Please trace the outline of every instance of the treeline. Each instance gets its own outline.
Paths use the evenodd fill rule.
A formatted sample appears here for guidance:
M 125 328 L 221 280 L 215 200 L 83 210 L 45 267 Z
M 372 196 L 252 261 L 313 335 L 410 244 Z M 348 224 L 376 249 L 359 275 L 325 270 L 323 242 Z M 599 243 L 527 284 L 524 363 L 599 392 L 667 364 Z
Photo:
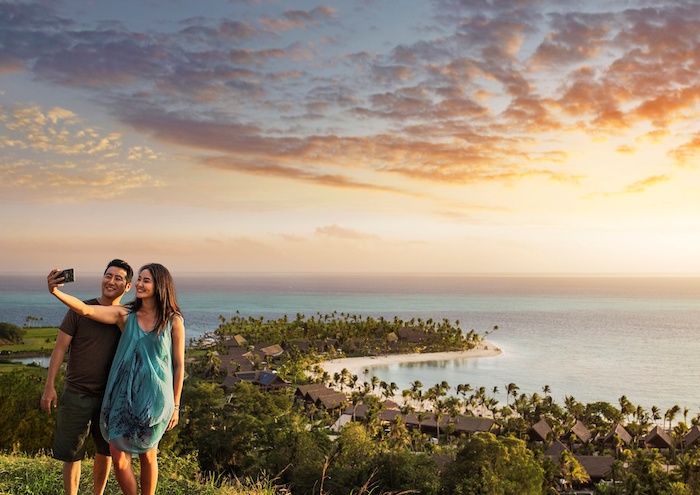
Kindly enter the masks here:
M 10 323 L 4 322 L 0 322 L 0 344 L 17 344 L 21 342 L 23 337 L 26 333 L 26 329 L 24 329 L 16 325 Z
M 483 387 L 460 384 L 452 386 L 444 382 L 425 388 L 418 381 L 401 393 L 406 399 L 403 412 L 420 411 L 428 418 L 481 414 L 495 421 L 492 432 L 460 436 L 449 428 L 430 431 L 424 428 L 408 428 L 399 414 L 389 424 L 381 419 L 385 406 L 372 379 L 365 383 L 344 372 L 330 379 L 346 389 L 349 407 L 364 406 L 362 420 L 352 421 L 333 432 L 329 427 L 337 421 L 340 412 L 311 406 L 295 397 L 295 387 L 268 392 L 244 381 L 225 391 L 220 385 L 222 378 L 215 370 L 216 352 L 188 350 L 188 375 L 183 393 L 180 426 L 165 435 L 159 448 L 170 456 L 197 457 L 201 472 L 218 479 L 267 477 L 285 488 L 279 492 L 299 495 L 419 493 L 427 495 L 470 494 L 503 495 L 546 495 L 588 483 L 587 474 L 572 454 L 612 456 L 610 480 L 589 485 L 595 494 L 638 495 L 700 495 L 700 451 L 683 444 L 682 438 L 698 417 L 688 419 L 686 410 L 675 406 L 664 413 L 635 406 L 622 396 L 616 405 L 603 402 L 582 404 L 569 395 L 561 406 L 553 400 L 546 385 L 540 393 L 522 394 L 514 383 L 506 384 L 508 402 L 500 405 Z M 306 318 L 302 314 L 290 321 L 235 317 L 221 325 L 217 332 L 221 338 L 239 334 L 251 342 L 279 342 L 286 345 L 297 339 L 336 339 L 341 347 L 356 339 L 374 349 L 391 333 L 407 327 L 454 336 L 457 326 L 445 322 L 376 320 L 341 314 Z M 46 371 L 30 366 L 0 377 L 0 450 L 32 453 L 51 450 L 55 415 L 48 416 L 37 408 Z M 557 457 L 543 455 L 547 448 L 578 421 L 584 423 L 595 436 L 623 424 L 635 439 L 627 444 L 618 438 L 611 443 L 570 443 L 570 450 Z M 299 385 L 312 380 L 329 380 L 318 372 L 319 355 L 290 352 L 280 363 L 271 364 L 277 373 Z M 640 445 L 639 440 L 658 423 L 670 424 L 671 447 L 661 450 Z M 530 428 L 543 419 L 553 428 L 544 442 L 531 438 Z M 481 338 L 474 334 L 467 341 L 476 342 Z
M 452 323 L 449 319 L 415 318 L 404 320 L 396 316 L 392 319 L 378 318 L 334 311 L 326 314 L 318 313 L 308 317 L 299 312 L 293 320 L 286 316 L 273 320 L 267 320 L 263 317 L 244 317 L 238 312 L 227 321 L 224 317 L 220 317 L 220 324 L 215 333 L 223 339 L 239 334 L 252 344 L 267 342 L 278 343 L 287 350 L 300 342 L 327 341 L 332 339 L 337 349 L 341 349 L 346 356 L 394 353 L 457 351 L 474 348 L 481 338 L 473 329 L 465 332 L 461 329 L 459 319 Z M 401 334 L 408 338 L 400 338 Z

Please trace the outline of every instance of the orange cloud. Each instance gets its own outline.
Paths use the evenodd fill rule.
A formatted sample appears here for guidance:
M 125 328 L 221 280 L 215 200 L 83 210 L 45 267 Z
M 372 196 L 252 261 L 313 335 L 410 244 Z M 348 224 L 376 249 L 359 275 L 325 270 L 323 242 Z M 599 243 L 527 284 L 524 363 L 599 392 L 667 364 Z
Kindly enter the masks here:
M 669 151 L 668 155 L 675 161 L 677 165 L 682 166 L 686 165 L 690 161 L 692 160 L 700 154 L 700 133 L 696 133 L 689 141 Z
M 320 227 L 316 229 L 316 234 L 320 236 L 344 239 L 361 240 L 378 239 L 378 236 L 364 233 L 354 230 L 341 227 L 335 224 L 328 226 Z
M 663 175 L 657 175 L 636 182 L 627 186 L 624 190 L 625 193 L 640 193 L 645 191 L 649 188 L 654 186 L 660 183 L 669 181 L 670 177 Z

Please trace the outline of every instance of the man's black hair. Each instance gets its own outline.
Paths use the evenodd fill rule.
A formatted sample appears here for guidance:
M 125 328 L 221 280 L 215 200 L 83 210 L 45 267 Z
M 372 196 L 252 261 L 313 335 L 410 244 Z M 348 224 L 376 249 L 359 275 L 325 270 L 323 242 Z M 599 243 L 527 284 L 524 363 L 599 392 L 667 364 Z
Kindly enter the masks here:
M 131 266 L 126 262 L 120 259 L 115 259 L 110 261 L 105 270 L 105 274 L 108 268 L 112 266 L 120 268 L 126 270 L 126 284 L 131 283 L 133 276 L 133 270 Z

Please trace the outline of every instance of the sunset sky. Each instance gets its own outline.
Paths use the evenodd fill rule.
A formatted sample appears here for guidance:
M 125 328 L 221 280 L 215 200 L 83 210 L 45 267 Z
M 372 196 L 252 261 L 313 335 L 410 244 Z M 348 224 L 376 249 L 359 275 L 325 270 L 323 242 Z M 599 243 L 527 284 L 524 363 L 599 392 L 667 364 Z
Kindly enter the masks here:
M 21 0 L 0 1 L 0 273 L 37 272 L 72 266 L 79 272 L 101 270 L 109 259 L 120 256 L 134 265 L 159 261 L 175 272 L 410 272 L 476 274 L 700 274 L 700 3 L 695 1 L 441 0 L 172 0 Z

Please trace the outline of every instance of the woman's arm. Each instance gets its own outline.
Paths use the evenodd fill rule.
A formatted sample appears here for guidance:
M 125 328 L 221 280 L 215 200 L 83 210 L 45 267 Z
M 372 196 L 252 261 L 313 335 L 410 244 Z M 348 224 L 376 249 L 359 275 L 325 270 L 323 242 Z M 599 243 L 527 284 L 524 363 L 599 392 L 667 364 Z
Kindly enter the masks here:
M 179 417 L 182 391 L 184 378 L 185 332 L 184 322 L 181 316 L 173 316 L 172 333 L 172 354 L 173 376 L 174 399 L 175 409 L 172 417 L 168 425 L 167 430 L 171 429 L 179 423 Z
M 55 269 L 50 272 L 47 278 L 49 292 L 71 309 L 81 315 L 102 323 L 111 324 L 117 324 L 122 331 L 128 312 L 127 307 L 114 305 L 110 306 L 93 305 L 89 305 L 77 298 L 61 291 L 57 288 L 63 285 L 61 271 Z

